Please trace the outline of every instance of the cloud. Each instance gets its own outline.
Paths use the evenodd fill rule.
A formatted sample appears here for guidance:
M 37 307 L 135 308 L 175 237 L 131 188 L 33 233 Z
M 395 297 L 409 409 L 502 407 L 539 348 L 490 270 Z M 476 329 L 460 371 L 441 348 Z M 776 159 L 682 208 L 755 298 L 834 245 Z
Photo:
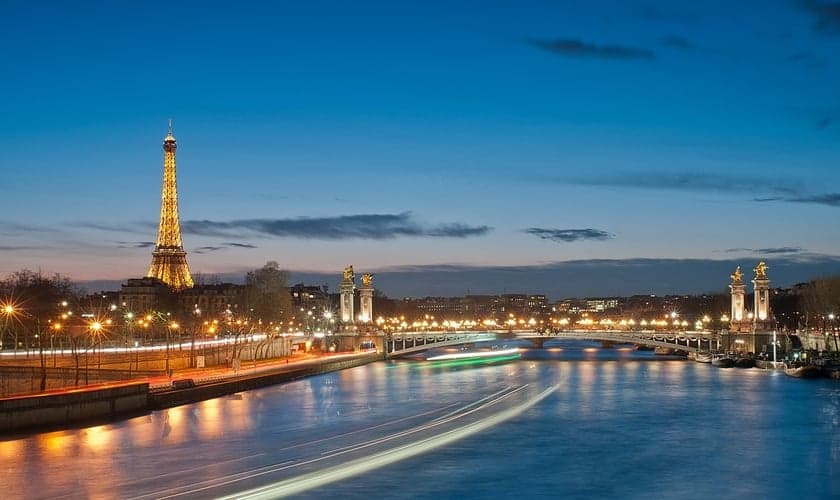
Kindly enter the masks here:
M 818 204 L 836 207 L 840 207 L 840 193 L 826 193 L 824 194 L 806 195 L 788 198 L 783 201 L 798 203 L 803 203 Z
M 155 242 L 149 241 L 133 242 L 129 242 L 117 241 L 118 248 L 147 248 L 155 246 Z
M 814 29 L 821 32 L 825 32 L 835 34 L 840 34 L 840 2 L 828 3 L 815 0 L 798 0 L 798 5 L 813 16 L 815 20 Z
M 485 225 L 473 226 L 458 222 L 433 225 L 424 224 L 414 218 L 410 211 L 396 214 L 366 214 L 316 218 L 310 217 L 303 217 L 280 219 L 241 219 L 228 221 L 194 220 L 181 221 L 181 230 L 183 234 L 230 238 L 265 237 L 283 237 L 330 240 L 353 239 L 368 239 L 379 240 L 405 237 L 466 238 L 488 234 L 493 229 Z M 157 228 L 157 222 L 145 221 L 135 223 L 131 226 L 125 224 L 113 225 L 98 223 L 78 222 L 75 226 L 113 232 L 147 232 L 151 227 Z M 253 245 L 245 243 L 221 243 L 220 245 L 242 248 L 258 248 Z
M 243 243 L 229 242 L 225 242 L 220 244 L 216 246 L 205 246 L 199 247 L 193 250 L 193 252 L 199 254 L 203 254 L 223 250 L 230 248 L 245 248 L 249 249 L 258 248 L 257 246 L 251 244 Z
M 383 240 L 406 236 L 423 237 L 462 238 L 485 235 L 493 229 L 486 225 L 472 226 L 461 223 L 454 223 L 431 226 L 425 225 L 415 220 L 409 211 L 397 214 L 367 214 L 317 218 L 305 217 L 281 219 L 244 219 L 228 221 L 195 220 L 182 222 L 182 231 L 186 233 L 209 236 L 243 237 L 249 235 L 256 235 L 266 237 L 288 237 L 308 239 L 337 240 L 348 239 L 364 239 Z
M 762 254 L 776 255 L 783 254 L 789 254 L 804 253 L 803 249 L 799 247 L 768 247 L 766 248 L 758 248 L 754 249 L 750 248 L 734 248 L 723 250 L 727 253 L 740 253 L 747 252 L 761 255 Z
M 647 49 L 615 45 L 599 45 L 572 39 L 557 39 L 555 40 L 530 40 L 529 43 L 537 47 L 550 52 L 570 57 L 597 58 L 615 60 L 654 60 L 656 57 L 655 53 Z
M 783 202 L 794 203 L 815 204 L 836 207 L 840 207 L 840 193 L 826 193 L 822 194 L 802 194 L 794 196 L 784 197 L 757 197 L 753 198 L 753 201 L 760 202 Z
M 37 250 L 37 247 L 25 246 L 4 245 L 0 245 L 0 252 L 4 252 L 9 251 L 9 252 L 29 250 Z
M 11 234 L 32 233 L 53 233 L 59 231 L 60 229 L 55 227 L 39 226 L 28 224 L 24 224 L 5 222 L 0 222 L 0 231 Z
M 662 38 L 660 42 L 663 46 L 671 48 L 682 49 L 693 49 L 696 47 L 685 38 L 677 35 L 669 35 Z
M 531 227 L 522 231 L 535 236 L 541 239 L 562 243 L 573 242 L 583 240 L 603 240 L 614 239 L 614 235 L 604 231 L 590 228 L 582 229 L 552 229 Z
M 572 185 L 672 191 L 695 192 L 711 192 L 729 194 L 754 194 L 751 198 L 754 202 L 778 202 L 816 204 L 836 207 L 840 207 L 840 193 L 810 193 L 799 184 L 791 181 L 782 182 L 768 179 L 721 174 L 644 172 L 633 172 L 612 176 L 591 176 L 583 178 L 553 178 L 554 181 Z
M 579 185 L 661 190 L 702 192 L 741 193 L 752 190 L 759 190 L 775 194 L 798 195 L 800 191 L 790 183 L 784 183 L 748 177 L 718 174 L 684 173 L 652 172 L 634 172 L 613 176 L 591 176 L 583 178 L 558 179 L 562 182 Z

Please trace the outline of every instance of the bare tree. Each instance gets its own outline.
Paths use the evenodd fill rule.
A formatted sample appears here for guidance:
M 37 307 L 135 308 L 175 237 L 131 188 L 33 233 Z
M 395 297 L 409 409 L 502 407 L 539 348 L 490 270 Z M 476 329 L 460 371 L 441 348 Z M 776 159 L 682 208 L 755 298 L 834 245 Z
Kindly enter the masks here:
M 13 273 L 0 283 L 0 293 L 2 293 L 2 300 L 9 308 L 6 319 L 6 326 L 13 329 L 15 341 L 15 351 L 19 347 L 21 335 L 28 352 L 30 347 L 37 347 L 40 360 L 40 387 L 42 391 L 46 389 L 46 358 L 44 350 L 46 339 L 55 332 L 49 326 L 58 316 L 61 304 L 70 301 L 77 302 L 81 293 L 69 279 L 58 274 L 48 277 L 39 272 L 23 270 Z
M 824 336 L 833 333 L 834 325 L 833 315 L 840 315 L 840 276 L 834 276 L 832 277 L 820 278 L 812 281 L 806 286 L 803 292 L 803 302 L 809 317 L 813 317 L 817 322 L 818 328 L 821 328 Z M 834 344 L 835 350 L 840 350 L 837 337 L 834 335 Z M 829 346 L 829 339 L 826 337 L 826 346 Z

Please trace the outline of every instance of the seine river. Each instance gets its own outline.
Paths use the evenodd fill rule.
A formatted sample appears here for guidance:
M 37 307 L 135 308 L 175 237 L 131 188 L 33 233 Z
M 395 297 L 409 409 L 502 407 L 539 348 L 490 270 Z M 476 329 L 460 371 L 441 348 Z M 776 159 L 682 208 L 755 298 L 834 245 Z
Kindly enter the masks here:
M 275 498 L 286 494 L 306 498 L 536 498 L 840 498 L 840 383 L 829 380 L 798 380 L 758 369 L 721 369 L 689 361 L 654 359 L 653 354 L 624 348 L 604 349 L 582 342 L 565 342 L 543 351 L 526 351 L 522 359 L 493 365 L 406 361 L 384 362 L 171 409 L 105 425 L 37 435 L 22 439 L 0 441 L 3 498 Z

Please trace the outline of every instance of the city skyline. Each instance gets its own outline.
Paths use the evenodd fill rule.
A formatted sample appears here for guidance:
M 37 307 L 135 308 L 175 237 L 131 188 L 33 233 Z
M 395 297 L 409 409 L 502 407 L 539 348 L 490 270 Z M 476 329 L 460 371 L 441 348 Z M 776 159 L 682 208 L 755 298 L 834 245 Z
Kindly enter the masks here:
M 84 281 L 113 282 L 144 275 L 154 244 L 160 198 L 161 142 L 170 116 L 178 139 L 178 180 L 184 245 L 195 273 L 230 276 L 274 260 L 302 280 L 336 287 L 345 264 L 377 274 L 377 286 L 390 296 L 518 292 L 545 293 L 553 297 L 720 291 L 736 263 L 748 268 L 767 259 L 774 287 L 840 271 L 839 237 L 833 229 L 840 198 L 835 165 L 840 157 L 840 103 L 835 89 L 840 70 L 832 57 L 840 47 L 840 20 L 833 5 L 814 1 L 781 1 L 770 3 L 674 5 L 669 2 L 527 3 L 520 9 L 506 3 L 395 5 L 385 3 L 252 6 L 246 13 L 222 3 L 169 5 L 150 3 L 129 11 L 105 3 L 89 10 L 46 4 L 2 6 L 2 62 L 16 74 L 0 83 L 4 112 L 0 122 L 3 209 L 0 276 L 27 267 Z

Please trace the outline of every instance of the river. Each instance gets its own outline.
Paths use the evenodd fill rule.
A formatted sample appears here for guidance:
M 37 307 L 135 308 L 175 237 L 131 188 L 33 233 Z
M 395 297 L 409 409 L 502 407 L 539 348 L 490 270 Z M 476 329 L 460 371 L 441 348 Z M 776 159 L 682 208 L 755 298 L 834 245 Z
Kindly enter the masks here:
M 383 362 L 152 413 L 119 422 L 0 441 L 4 498 L 274 498 L 285 494 L 308 498 L 486 498 L 490 497 L 621 498 L 840 498 L 840 383 L 829 380 L 799 380 L 759 369 L 721 369 L 689 361 L 654 358 L 652 354 L 624 348 L 604 349 L 590 343 L 569 341 L 524 353 L 522 359 L 498 364 L 436 363 L 412 361 Z

